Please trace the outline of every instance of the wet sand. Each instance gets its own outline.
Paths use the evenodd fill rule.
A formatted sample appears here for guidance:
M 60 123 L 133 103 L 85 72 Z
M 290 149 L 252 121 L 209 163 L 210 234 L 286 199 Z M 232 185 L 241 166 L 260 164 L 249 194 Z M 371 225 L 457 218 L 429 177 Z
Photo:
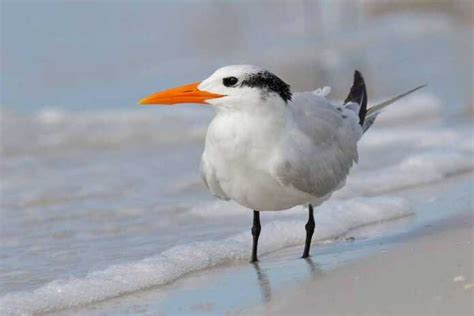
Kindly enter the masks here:
M 322 273 L 318 278 L 308 282 L 290 293 L 286 292 L 276 296 L 271 302 L 260 307 L 255 311 L 277 315 L 312 315 L 316 314 L 327 315 L 472 315 L 474 298 L 473 261 L 473 215 L 472 210 L 455 217 L 437 222 L 424 228 L 389 251 L 365 258 L 353 264 L 337 268 L 329 273 Z

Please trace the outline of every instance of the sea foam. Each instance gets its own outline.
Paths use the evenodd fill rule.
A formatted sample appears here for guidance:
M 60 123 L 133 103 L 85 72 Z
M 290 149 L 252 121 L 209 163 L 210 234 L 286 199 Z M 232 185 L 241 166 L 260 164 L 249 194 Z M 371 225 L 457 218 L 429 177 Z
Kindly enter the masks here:
M 345 186 L 334 194 L 332 198 L 346 198 L 363 195 L 368 196 L 379 194 L 383 194 L 407 188 L 439 181 L 446 177 L 460 173 L 472 171 L 474 168 L 474 161 L 471 153 L 455 150 L 426 150 L 407 156 L 399 162 L 394 164 L 372 170 L 360 172 L 348 177 Z
M 112 298 L 137 291 L 166 284 L 192 272 L 210 268 L 227 262 L 248 259 L 252 236 L 246 231 L 225 239 L 190 243 L 171 248 L 155 256 L 148 257 L 136 262 L 111 266 L 103 270 L 91 272 L 84 277 L 55 280 L 33 291 L 10 293 L 0 298 L 0 314 L 23 314 L 42 313 L 95 302 Z M 317 227 L 314 238 L 315 242 L 338 237 L 345 234 L 352 229 L 365 225 L 402 217 L 411 214 L 410 208 L 406 200 L 394 197 L 375 197 L 373 198 L 359 198 L 343 201 L 330 201 L 317 209 L 316 216 Z M 261 256 L 283 248 L 304 243 L 304 221 L 296 220 L 280 220 L 263 225 L 259 248 Z

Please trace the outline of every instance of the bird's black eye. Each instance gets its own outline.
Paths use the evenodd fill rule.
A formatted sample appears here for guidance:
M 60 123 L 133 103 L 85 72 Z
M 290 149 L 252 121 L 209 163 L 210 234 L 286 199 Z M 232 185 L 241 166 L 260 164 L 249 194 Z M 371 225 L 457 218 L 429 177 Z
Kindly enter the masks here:
M 234 86 L 236 83 L 237 85 L 238 79 L 235 77 L 227 77 L 223 79 L 223 82 L 224 86 L 229 87 Z

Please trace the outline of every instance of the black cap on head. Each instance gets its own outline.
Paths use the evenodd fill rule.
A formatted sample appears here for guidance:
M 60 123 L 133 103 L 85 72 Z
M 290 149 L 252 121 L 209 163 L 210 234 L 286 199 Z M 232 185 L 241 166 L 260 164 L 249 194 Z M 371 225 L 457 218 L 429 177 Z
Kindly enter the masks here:
M 257 87 L 267 92 L 272 92 L 276 93 L 286 102 L 291 101 L 292 95 L 289 85 L 275 75 L 268 71 L 262 71 L 250 75 L 242 81 L 241 86 Z

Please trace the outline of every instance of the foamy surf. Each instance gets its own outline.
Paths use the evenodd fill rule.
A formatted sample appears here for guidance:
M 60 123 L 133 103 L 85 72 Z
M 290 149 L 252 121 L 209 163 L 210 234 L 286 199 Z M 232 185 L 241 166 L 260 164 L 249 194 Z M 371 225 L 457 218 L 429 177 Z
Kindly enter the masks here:
M 212 112 L 207 112 L 196 109 L 188 111 L 179 110 L 174 113 L 167 109 L 161 110 L 158 116 L 150 111 L 117 110 L 111 111 L 71 112 L 53 109 L 44 109 L 33 116 L 21 115 L 0 111 L 0 126 L 12 136 L 4 137 L 0 152 L 5 155 L 37 154 L 74 149 L 96 149 L 103 150 L 109 148 L 134 146 L 138 143 L 160 145 L 199 141 L 203 138 L 206 130 L 205 124 Z M 184 130 L 182 126 L 188 126 Z
M 210 268 L 227 262 L 248 259 L 251 240 L 250 232 L 246 231 L 222 240 L 196 242 L 174 247 L 159 254 L 136 262 L 111 266 L 104 270 L 91 272 L 84 277 L 55 280 L 35 290 L 7 294 L 0 299 L 0 314 L 15 315 L 48 312 L 91 303 L 117 297 L 121 295 L 169 283 L 189 273 Z M 365 225 L 402 217 L 411 214 L 410 208 L 406 200 L 394 197 L 376 197 L 372 198 L 358 198 L 342 201 L 330 201 L 317 209 L 316 216 L 317 228 L 313 240 L 320 241 L 335 238 L 345 234 L 352 229 Z M 262 255 L 284 248 L 304 243 L 304 235 L 301 230 L 306 222 L 292 220 L 290 221 L 275 221 L 263 226 L 259 250 Z
M 413 154 L 408 156 L 396 164 L 369 171 L 360 172 L 348 177 L 346 184 L 340 191 L 335 192 L 333 198 L 347 198 L 362 195 L 367 195 L 386 194 L 398 190 L 439 181 L 446 177 L 460 173 L 472 171 L 474 168 L 474 163 L 471 153 L 455 150 L 447 151 L 433 150 L 429 150 Z

